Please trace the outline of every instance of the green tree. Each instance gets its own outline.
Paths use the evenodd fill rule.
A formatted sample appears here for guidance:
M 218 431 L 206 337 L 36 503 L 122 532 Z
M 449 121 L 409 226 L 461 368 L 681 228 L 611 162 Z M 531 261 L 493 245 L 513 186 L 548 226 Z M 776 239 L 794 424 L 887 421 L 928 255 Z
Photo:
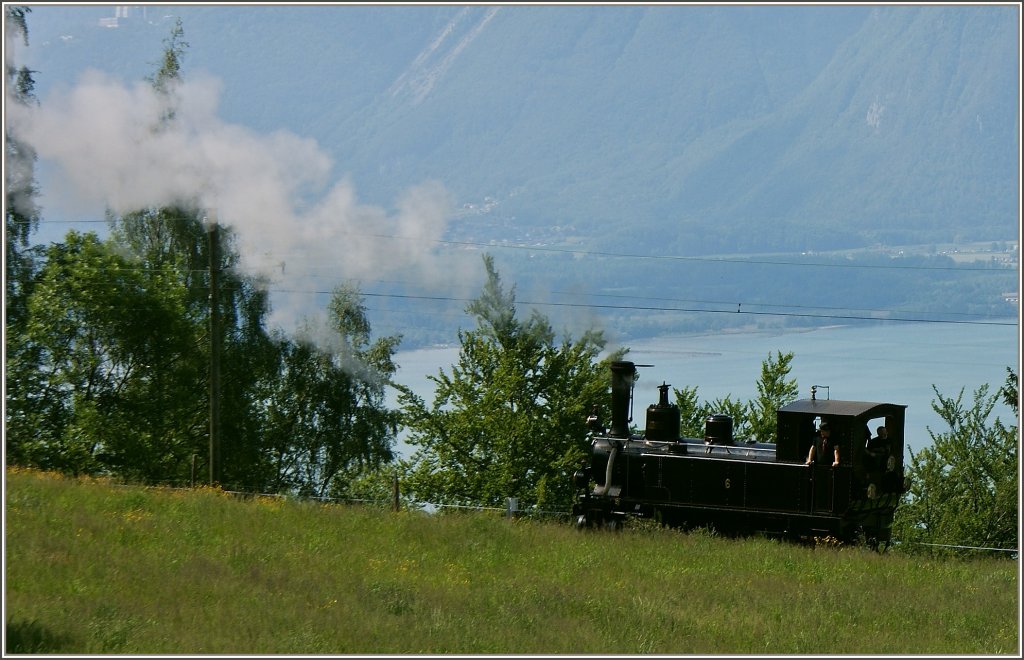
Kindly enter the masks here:
M 39 348 L 40 362 L 32 406 L 26 407 L 25 414 L 8 422 L 21 441 L 16 456 L 21 462 L 45 468 L 88 473 L 113 473 L 146 481 L 182 481 L 186 478 L 193 448 L 190 436 L 182 432 L 182 421 L 191 412 L 181 403 L 189 398 L 186 383 L 173 375 L 194 349 L 197 339 L 196 328 L 188 323 L 184 313 L 186 292 L 172 272 L 140 268 L 94 234 L 68 233 L 64 243 L 52 244 L 28 305 L 27 341 Z
M 572 496 L 571 476 L 586 451 L 586 417 L 595 403 L 607 413 L 608 361 L 620 358 L 624 350 L 598 361 L 605 342 L 600 332 L 586 332 L 578 341 L 566 336 L 559 344 L 548 320 L 536 311 L 525 321 L 517 319 L 514 287 L 506 291 L 490 255 L 483 256 L 487 280 L 480 296 L 466 307 L 477 323 L 474 330 L 458 332 L 461 346 L 458 364 L 429 378 L 437 385 L 431 406 L 405 388 L 400 395 L 404 421 L 410 433 L 409 444 L 418 448 L 407 467 L 403 488 L 417 499 L 438 504 L 504 506 L 506 497 L 517 497 L 521 505 L 547 509 L 568 507 Z
M 221 458 L 219 482 L 225 487 L 252 491 L 268 489 L 276 472 L 265 455 L 261 413 L 278 375 L 280 345 L 266 332 L 265 323 L 270 301 L 262 280 L 242 275 L 236 270 L 240 256 L 235 246 L 236 238 L 230 227 L 215 226 L 214 209 L 202 208 L 198 202 L 185 200 L 175 206 L 143 208 L 119 215 L 107 213 L 113 239 L 143 268 L 173 271 L 186 292 L 184 314 L 190 324 L 203 329 L 198 343 L 173 374 L 181 380 L 174 386 L 188 398 L 180 403 L 191 411 L 179 419 L 194 439 L 199 474 L 209 474 L 209 374 L 211 366 L 211 298 L 212 269 L 219 274 L 217 305 L 219 313 L 218 337 L 222 347 L 219 362 L 220 382 L 219 449 Z M 168 108 L 152 131 L 162 131 L 175 121 L 175 92 L 182 79 L 182 66 L 187 46 L 181 21 L 177 20 L 164 44 L 163 53 L 155 74 L 147 79 Z
M 179 17 L 172 28 L 170 36 L 164 40 L 164 48 L 161 60 L 155 74 L 147 79 L 157 93 L 164 97 L 166 108 L 161 118 L 165 123 L 173 120 L 176 113 L 173 93 L 182 80 L 181 71 L 184 56 L 189 44 L 184 41 L 184 30 L 182 22 Z
M 729 415 L 733 420 L 733 436 L 738 439 L 753 437 L 762 442 L 774 442 L 776 430 L 776 412 L 778 408 L 794 400 L 798 394 L 796 379 L 787 380 L 794 354 L 777 352 L 775 357 L 770 353 L 762 363 L 760 377 L 757 383 L 758 397 L 755 401 L 745 402 L 733 399 L 731 394 L 708 402 L 701 402 L 697 386 L 688 386 L 681 389 L 673 388 L 676 404 L 680 408 L 681 424 L 681 436 L 699 438 L 704 437 L 706 417 L 715 414 Z
M 184 314 L 189 323 L 202 330 L 192 353 L 184 359 L 175 373 L 189 385 L 183 389 L 193 412 L 183 419 L 196 440 L 198 471 L 205 476 L 209 471 L 209 415 L 208 380 L 211 358 L 211 267 L 219 272 L 218 292 L 219 330 L 222 346 L 220 365 L 220 483 L 228 488 L 254 491 L 269 488 L 275 471 L 263 457 L 264 434 L 259 415 L 278 375 L 280 345 L 268 334 L 264 323 L 270 307 L 264 282 L 237 272 L 240 256 L 235 246 L 236 237 L 230 227 L 219 227 L 214 234 L 206 210 L 181 206 L 148 208 L 120 215 L 108 214 L 112 239 L 142 268 L 174 272 L 185 292 Z
M 392 460 L 391 448 L 397 429 L 397 413 L 383 408 L 384 387 L 396 369 L 391 359 L 399 340 L 396 336 L 370 341 L 370 326 L 357 289 L 339 286 L 329 303 L 330 335 L 321 342 L 289 339 L 281 333 L 269 334 L 264 325 L 269 305 L 262 281 L 240 275 L 236 268 L 239 258 L 232 229 L 223 226 L 213 235 L 204 210 L 179 207 L 145 209 L 111 219 L 112 235 L 142 268 L 175 271 L 185 291 L 184 314 L 202 334 L 195 351 L 190 355 L 191 373 L 180 372 L 191 386 L 184 405 L 190 407 L 189 422 L 202 474 L 208 469 L 208 415 L 207 376 L 210 357 L 210 267 L 220 272 L 219 296 L 220 330 L 222 338 L 220 440 L 222 486 L 247 491 L 291 492 L 315 496 L 343 493 L 348 478 Z M 216 263 L 209 262 L 215 248 Z
M 1012 407 L 1014 415 L 1018 415 L 1017 375 L 1008 369 L 1007 380 L 997 393 L 991 395 L 989 385 L 980 386 L 973 394 L 973 403 L 964 403 L 964 389 L 955 397 L 944 396 L 933 387 L 938 399 L 931 405 L 949 427 L 940 434 L 928 429 L 933 444 L 918 453 L 910 451 L 911 461 L 907 472 L 912 484 L 895 516 L 894 536 L 911 548 L 918 543 L 1016 549 L 1018 541 L 1018 429 L 1016 425 L 1007 426 L 997 417 L 989 421 L 995 404 L 1000 398 Z
M 704 437 L 706 419 L 712 412 L 709 405 L 700 401 L 698 390 L 698 386 L 685 386 L 681 389 L 673 388 L 676 404 L 680 411 L 680 433 L 681 437 L 698 438 Z
M 281 365 L 277 385 L 271 393 L 265 416 L 266 448 L 275 470 L 274 489 L 316 496 L 343 496 L 349 493 L 349 483 L 363 473 L 377 470 L 394 459 L 392 448 L 398 430 L 399 414 L 385 407 L 385 389 L 397 369 L 392 357 L 401 338 L 392 335 L 371 341 L 371 329 L 360 294 L 353 286 L 339 286 L 333 293 L 329 306 L 330 334 L 318 345 L 309 340 L 280 340 Z
M 998 393 L 1002 399 L 1004 404 L 1011 408 L 1016 416 L 1019 414 L 1019 376 L 1009 367 L 1007 367 L 1007 377 Z
M 23 458 L 21 451 L 32 438 L 31 427 L 21 422 L 32 413 L 35 402 L 33 393 L 37 391 L 40 358 L 38 347 L 27 341 L 25 330 L 28 314 L 28 302 L 39 266 L 38 248 L 31 246 L 30 239 L 40 220 L 40 210 L 36 202 L 38 191 L 35 181 L 36 152 L 7 125 L 5 129 L 5 336 L 5 423 L 8 427 L 4 437 L 8 459 L 16 463 Z M 11 54 L 18 40 L 28 45 L 27 15 L 31 10 L 26 7 L 5 6 L 5 36 L 10 47 L 5 74 L 10 102 L 22 105 L 35 104 L 33 73 L 25 67 L 17 67 Z
M 798 396 L 799 391 L 796 379 L 786 379 L 790 372 L 794 353 L 777 351 L 774 359 L 770 353 L 762 365 L 760 378 L 757 382 L 758 397 L 750 404 L 750 434 L 761 442 L 775 442 L 777 429 L 776 411 L 781 407 L 795 400 Z
M 384 388 L 396 369 L 391 359 L 399 338 L 370 339 L 370 328 L 357 290 L 341 287 L 329 304 L 334 344 L 328 350 L 268 333 L 264 324 L 270 307 L 264 282 L 238 273 L 239 256 L 231 228 L 215 226 L 198 201 L 185 199 L 175 205 L 107 215 L 111 239 L 73 233 L 49 250 L 26 309 L 26 329 L 18 335 L 33 352 L 24 351 L 24 395 L 9 410 L 8 454 L 18 461 L 53 469 L 112 474 L 146 482 L 183 483 L 191 478 L 193 464 L 198 475 L 209 474 L 211 348 L 216 338 L 220 347 L 219 483 L 226 488 L 253 491 L 280 490 L 320 496 L 341 487 L 338 482 L 392 460 L 391 448 L 397 429 L 397 412 L 383 408 Z M 187 45 L 180 20 L 165 43 L 163 57 L 149 82 L 168 108 L 152 132 L 165 130 L 175 122 L 175 97 Z M 33 189 L 27 184 L 9 187 L 9 196 L 20 189 L 25 200 Z M 8 226 L 12 209 L 32 211 L 30 204 L 9 204 Z M 210 318 L 215 309 L 219 320 L 215 327 Z M 214 297 L 213 273 L 219 276 Z M 31 223 L 13 225 L 18 232 Z
M 5 308 L 8 324 L 18 328 L 24 319 L 26 302 L 33 269 L 33 256 L 29 250 L 31 233 L 37 228 L 40 217 L 40 210 L 36 202 L 38 191 L 35 181 L 35 165 L 37 157 L 34 148 L 5 126 L 5 247 L 6 271 Z M 26 67 L 16 67 L 12 62 L 6 65 L 7 88 L 11 91 L 9 98 L 15 103 L 28 106 L 37 102 L 34 93 L 35 83 L 31 71 Z M 30 8 L 5 6 L 7 39 L 12 45 L 20 36 L 23 43 L 28 44 L 28 33 L 26 18 Z

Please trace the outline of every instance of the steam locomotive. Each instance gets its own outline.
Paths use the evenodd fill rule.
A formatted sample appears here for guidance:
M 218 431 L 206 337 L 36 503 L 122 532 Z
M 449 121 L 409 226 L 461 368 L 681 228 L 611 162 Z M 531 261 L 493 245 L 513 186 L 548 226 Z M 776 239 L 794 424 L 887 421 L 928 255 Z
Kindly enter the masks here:
M 865 543 L 874 547 L 889 546 L 894 512 L 906 487 L 903 472 L 905 404 L 820 399 L 813 387 L 811 398 L 795 401 L 778 409 L 775 442 L 739 441 L 733 437 L 733 418 L 717 413 L 706 418 L 704 438 L 680 437 L 680 411 L 668 401 L 669 384 L 661 384 L 659 402 L 647 407 L 644 434 L 630 432 L 633 388 L 638 372 L 634 362 L 620 361 L 611 363 L 611 426 L 607 429 L 591 416 L 590 455 L 573 477 L 576 494 L 571 514 L 579 527 L 618 527 L 629 517 L 649 518 L 670 526 L 686 528 L 707 527 L 725 535 L 759 535 L 795 539 L 830 538 L 846 543 Z M 833 465 L 832 451 L 824 462 L 809 462 L 808 453 L 825 425 L 838 452 L 838 464 Z M 869 440 L 878 426 L 884 426 L 888 438 Z

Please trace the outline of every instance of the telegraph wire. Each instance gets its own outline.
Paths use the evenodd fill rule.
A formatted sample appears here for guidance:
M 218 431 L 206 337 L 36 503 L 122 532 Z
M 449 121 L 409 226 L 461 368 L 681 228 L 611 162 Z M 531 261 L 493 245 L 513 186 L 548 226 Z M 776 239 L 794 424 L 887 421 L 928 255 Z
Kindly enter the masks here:
M 727 301 L 691 300 L 660 297 L 635 296 L 620 294 L 590 293 L 556 291 L 552 291 L 552 293 L 563 295 L 591 295 L 596 297 L 621 298 L 636 300 L 658 300 L 672 302 L 725 305 L 744 304 Z M 747 302 L 749 306 L 757 307 L 830 310 L 851 312 L 856 311 L 883 313 L 890 313 L 890 311 L 927 314 L 927 311 L 919 312 L 912 310 L 873 310 L 869 308 L 848 308 L 816 305 L 753 303 Z M 968 312 L 954 312 L 944 311 L 943 314 L 954 316 L 979 316 Z
M 179 270 L 172 266 L 84 266 L 75 267 L 79 270 L 96 272 L 103 271 L 114 273 L 131 272 L 147 272 L 163 274 L 202 275 L 208 273 L 208 268 Z M 552 291 L 551 293 L 561 295 L 579 295 L 609 298 L 621 298 L 635 300 L 663 301 L 715 305 L 734 305 L 742 306 L 742 302 L 685 299 L 588 292 Z M 747 302 L 748 306 L 759 307 L 778 307 L 794 309 L 824 309 L 838 311 L 863 311 L 890 314 L 891 310 L 874 310 L 863 308 L 850 308 L 813 305 L 759 303 Z M 628 309 L 658 311 L 681 311 L 686 312 L 719 310 L 700 310 L 665 307 L 649 307 L 584 304 L 578 302 L 575 306 L 588 307 L 602 307 L 612 309 Z M 462 302 L 467 302 L 474 299 L 445 297 L 415 296 L 405 296 L 398 294 L 372 294 L 361 292 L 362 295 L 379 297 L 408 298 Z M 269 292 L 301 294 L 329 295 L 332 291 L 275 289 L 271 288 L 262 289 L 258 280 L 251 285 Z M 557 306 L 573 306 L 573 303 L 536 302 L 527 304 Z M 946 311 L 942 313 L 951 316 L 975 316 L 971 313 Z M 393 280 L 373 280 L 385 284 L 410 284 L 406 281 Z M 247 285 L 243 284 L 224 286 L 225 290 L 239 289 Z M 857 317 L 837 316 L 836 318 L 866 318 L 878 320 L 881 316 Z M 770 315 L 770 312 L 740 312 L 765 315 Z M 889 319 L 894 320 L 923 321 L 922 319 Z M 904 310 L 911 313 L 916 313 L 911 310 Z M 821 318 L 833 318 L 828 315 Z
M 534 301 L 515 301 L 520 305 L 618 310 L 695 313 L 723 313 L 800 318 L 984 325 L 1015 326 L 1015 323 L 978 320 L 929 319 L 901 316 L 890 316 L 890 311 L 878 310 L 872 315 L 836 314 L 820 314 L 742 310 L 742 303 L 731 303 L 720 301 L 691 301 L 668 298 L 627 296 L 613 294 L 587 293 L 597 297 L 621 297 L 636 300 L 664 300 L 715 305 L 737 305 L 735 310 L 680 307 Z M 466 241 L 434 240 L 432 242 L 444 245 L 518 249 L 614 258 L 643 259 L 747 264 L 889 269 L 919 271 L 981 271 L 1006 274 L 1011 269 L 996 267 L 979 268 L 964 266 L 905 266 L 874 264 L 846 264 L 711 257 L 690 257 L 675 255 L 648 255 L 508 244 L 496 244 Z M 175 273 L 175 267 L 140 266 L 83 266 L 86 270 L 119 272 L 146 271 L 165 273 Z M 361 292 L 362 296 L 453 302 L 471 302 L 475 299 L 444 296 L 420 296 Z M 794 309 L 830 309 L 836 311 L 852 310 L 846 308 L 758 303 L 747 303 L 756 307 L 780 307 Z M 266 292 L 321 294 L 328 295 L 329 291 L 301 291 L 265 288 Z M 357 234 L 392 240 L 408 240 L 408 237 L 377 234 Z M 190 269 L 187 274 L 203 274 L 207 269 Z M 965 316 L 969 314 L 949 311 L 948 315 Z M 580 295 L 576 293 L 556 291 L 561 295 Z M 97 220 L 81 222 L 108 222 Z
M 731 314 L 831 320 L 850 320 L 994 326 L 1017 327 L 1017 322 L 976 319 L 930 319 L 906 316 L 892 316 L 889 310 L 874 310 L 875 314 L 819 314 L 795 312 L 742 310 L 743 302 L 734 303 L 722 301 L 679 301 L 713 305 L 736 305 L 735 309 L 715 309 L 669 306 L 626 305 L 516 300 L 515 304 L 521 306 L 596 309 L 615 311 L 632 311 Z M 368 298 L 378 298 L 458 303 L 473 303 L 477 298 L 366 292 L 360 291 L 358 295 Z M 856 311 L 849 308 L 760 303 L 747 303 L 748 307 L 778 307 L 796 309 L 824 309 L 836 311 Z M 271 293 L 318 295 L 331 295 L 334 291 L 267 288 L 260 290 Z M 225 291 L 242 290 L 245 286 L 230 285 L 221 287 Z M 117 307 L 124 310 L 158 309 L 162 308 Z M 631 298 L 629 296 L 616 296 L 612 294 L 582 294 L 587 295 Z M 949 315 L 966 316 L 971 314 L 962 312 L 942 312 Z M 675 300 L 662 298 L 631 297 L 642 300 Z M 384 310 L 379 311 L 395 313 L 408 310 Z M 207 290 L 207 286 L 195 286 L 196 290 Z
M 988 321 L 954 320 L 911 318 L 907 317 L 842 315 L 816 314 L 789 312 L 769 312 L 747 311 L 741 309 L 742 303 L 738 303 L 737 310 L 719 310 L 667 307 L 625 306 L 603 305 L 580 303 L 532 302 L 523 301 L 523 305 L 544 305 L 549 306 L 650 311 L 671 311 L 676 312 L 742 314 L 758 316 L 777 316 L 797 318 L 807 318 L 849 320 L 888 321 L 931 323 L 942 323 L 959 324 L 1016 326 L 1017 323 Z
M 791 312 L 764 312 L 741 310 L 741 304 L 735 309 L 713 309 L 658 306 L 626 305 L 611 305 L 588 303 L 567 303 L 540 301 L 523 301 L 517 300 L 514 304 L 522 306 L 541 306 L 631 311 L 645 311 L 701 313 L 740 314 L 760 316 L 771 316 L 841 320 L 854 320 L 961 324 L 1017 327 L 1016 322 L 942 319 L 929 319 L 906 317 L 826 314 L 814 314 Z M 362 292 L 358 295 L 369 298 L 384 298 L 418 300 L 441 302 L 474 302 L 476 298 Z M 307 291 L 283 289 L 270 289 L 270 291 L 280 293 L 300 293 L 330 295 L 330 291 Z

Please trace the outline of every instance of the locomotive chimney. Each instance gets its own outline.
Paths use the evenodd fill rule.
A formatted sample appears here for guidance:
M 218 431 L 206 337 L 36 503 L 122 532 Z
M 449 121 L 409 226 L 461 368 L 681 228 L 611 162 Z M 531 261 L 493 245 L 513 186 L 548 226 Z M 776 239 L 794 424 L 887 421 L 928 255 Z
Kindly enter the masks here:
M 647 407 L 647 420 L 645 437 L 649 440 L 670 441 L 678 440 L 680 433 L 680 413 L 677 406 L 669 403 L 668 394 L 670 386 L 664 382 L 659 388 L 659 404 Z
M 611 364 L 612 378 L 612 420 L 609 435 L 613 437 L 624 438 L 629 437 L 630 406 L 631 402 L 633 385 L 635 380 L 636 370 L 634 363 L 629 361 L 616 361 Z

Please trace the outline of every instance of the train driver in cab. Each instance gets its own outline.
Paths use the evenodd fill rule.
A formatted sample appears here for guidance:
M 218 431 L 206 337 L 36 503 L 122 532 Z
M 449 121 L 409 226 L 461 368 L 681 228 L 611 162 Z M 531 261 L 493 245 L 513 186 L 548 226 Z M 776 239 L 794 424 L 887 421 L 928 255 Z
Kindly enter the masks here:
M 829 459 L 832 458 L 831 467 L 837 467 L 840 462 L 839 445 L 831 440 L 830 431 L 830 427 L 827 421 L 822 420 L 815 438 L 814 442 L 810 448 L 806 462 L 806 465 L 812 465 L 816 459 L 819 464 L 825 465 L 829 463 Z
M 885 468 L 886 460 L 891 453 L 891 449 L 886 426 L 881 425 L 877 427 L 877 435 L 867 441 L 865 448 L 865 454 L 866 466 L 868 470 L 881 470 Z

